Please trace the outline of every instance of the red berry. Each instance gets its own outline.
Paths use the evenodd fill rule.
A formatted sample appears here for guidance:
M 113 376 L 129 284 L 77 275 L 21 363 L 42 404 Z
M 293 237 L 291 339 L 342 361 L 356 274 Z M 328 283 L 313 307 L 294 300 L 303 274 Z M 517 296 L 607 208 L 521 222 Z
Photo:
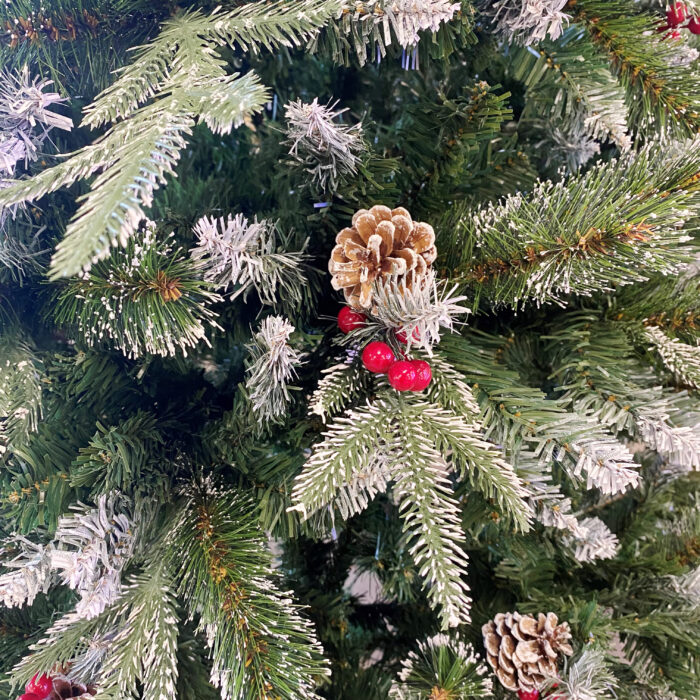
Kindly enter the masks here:
M 398 331 L 395 335 L 397 340 L 403 344 L 407 344 L 407 338 L 406 333 L 402 331 Z M 414 341 L 420 341 L 420 334 L 418 328 L 414 328 L 412 333 L 412 337 Z
M 388 371 L 388 379 L 392 387 L 398 391 L 412 391 L 416 382 L 417 374 L 412 362 L 403 360 L 393 363 Z
M 520 700 L 537 700 L 540 696 L 539 690 L 535 689 L 531 691 L 519 690 L 518 692 L 518 696 Z
M 693 16 L 690 20 L 687 26 L 691 33 L 695 35 L 700 35 L 700 17 Z
M 360 328 L 365 326 L 366 319 L 365 315 L 346 306 L 342 308 L 338 314 L 338 326 L 343 333 L 346 334 L 355 329 Z
M 667 11 L 666 14 L 668 24 L 672 27 L 678 26 L 684 22 L 686 18 L 686 8 L 683 2 L 674 2 Z
M 364 365 L 370 372 L 377 373 L 385 373 L 395 361 L 395 355 L 389 346 L 385 343 L 378 341 L 372 341 L 364 349 L 362 353 L 362 361 Z
M 41 698 L 45 698 L 53 691 L 53 685 L 51 680 L 47 675 L 43 674 L 41 675 L 37 674 L 25 685 L 25 690 L 30 694 L 35 694 Z
M 667 35 L 663 37 L 663 40 L 672 40 L 676 41 L 681 39 L 681 34 L 677 29 L 673 29 L 675 30 L 670 31 Z
M 18 700 L 44 700 L 47 696 L 40 696 L 33 693 L 25 693 L 18 698 Z
M 416 380 L 412 391 L 423 391 L 430 383 L 432 379 L 432 371 L 428 362 L 421 360 L 413 360 L 411 363 L 416 372 Z

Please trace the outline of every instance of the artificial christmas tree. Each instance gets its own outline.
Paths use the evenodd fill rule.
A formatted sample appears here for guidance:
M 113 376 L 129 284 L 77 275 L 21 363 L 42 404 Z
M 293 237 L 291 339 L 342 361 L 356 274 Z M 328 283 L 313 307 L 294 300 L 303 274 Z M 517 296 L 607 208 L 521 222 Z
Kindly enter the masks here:
M 700 270 L 697 233 L 700 216 L 700 2 L 655 0 L 183 0 L 8 0 L 0 6 L 0 659 L 1 697 L 215 700 L 405 699 L 695 700 L 698 696 L 700 599 Z

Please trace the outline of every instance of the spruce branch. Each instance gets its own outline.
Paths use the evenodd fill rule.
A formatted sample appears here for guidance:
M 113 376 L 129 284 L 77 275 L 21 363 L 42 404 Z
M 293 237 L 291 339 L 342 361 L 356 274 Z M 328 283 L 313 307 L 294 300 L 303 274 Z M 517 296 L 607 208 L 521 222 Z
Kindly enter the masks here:
M 462 215 L 457 223 L 465 246 L 463 261 L 453 274 L 470 286 L 478 297 L 483 295 L 494 304 L 508 304 L 518 308 L 528 302 L 566 304 L 569 294 L 585 295 L 648 279 L 654 273 L 675 274 L 687 259 L 682 244 L 690 240 L 680 229 L 700 204 L 694 177 L 700 157 L 700 139 L 679 157 L 669 159 L 659 145 L 651 144 L 638 152 L 598 166 L 565 182 L 540 182 L 529 195 L 513 195 L 496 205 L 490 205 L 472 215 Z
M 76 607 L 76 615 L 90 619 L 99 615 L 118 598 L 121 592 L 121 572 L 133 553 L 135 540 L 131 518 L 123 510 L 124 506 L 117 493 L 99 496 L 95 509 L 79 503 L 73 515 L 60 518 L 55 535 L 55 545 L 50 554 L 51 567 L 60 571 L 60 576 L 63 582 L 79 593 L 80 599 Z
M 432 606 L 439 609 L 443 627 L 455 626 L 467 618 L 469 604 L 459 562 L 467 562 L 462 547 L 457 505 L 451 492 L 449 476 L 454 469 L 469 476 L 472 487 L 495 499 L 507 517 L 523 532 L 529 527 L 530 510 L 524 499 L 526 493 L 517 477 L 490 444 L 478 436 L 478 425 L 467 425 L 459 415 L 417 399 L 398 397 L 390 389 L 384 389 L 375 400 L 363 408 L 350 410 L 331 424 L 295 482 L 292 494 L 293 508 L 305 518 L 334 505 L 345 519 L 364 510 L 375 495 L 386 491 L 390 482 L 394 482 L 393 492 L 397 499 L 411 553 L 420 568 Z
M 107 494 L 115 489 L 123 493 L 137 491 L 152 493 L 154 485 L 146 468 L 161 455 L 164 438 L 158 429 L 156 417 L 151 413 L 139 412 L 117 425 L 108 428 L 97 421 L 97 430 L 87 448 L 82 448 L 71 470 L 71 484 L 75 486 L 89 486 L 93 495 Z
M 564 542 L 571 548 L 577 561 L 587 563 L 602 559 L 611 559 L 617 556 L 620 542 L 603 521 L 596 517 L 591 517 L 579 520 L 577 532 L 564 538 Z
M 542 42 L 535 51 L 524 48 L 514 51 L 510 57 L 508 68 L 513 77 L 522 82 L 527 88 L 527 102 L 521 121 L 542 120 L 552 123 L 565 132 L 577 132 L 579 144 L 587 136 L 592 139 L 612 141 L 622 152 L 632 147 L 627 122 L 627 109 L 624 91 L 610 70 L 607 61 L 600 56 L 578 27 L 573 27 L 566 31 L 557 43 Z
M 189 45 L 203 47 L 205 54 L 212 56 L 217 46 L 239 47 L 254 54 L 262 48 L 271 51 L 281 47 L 298 47 L 308 41 L 339 9 L 340 0 L 279 0 L 271 4 L 263 2 L 249 3 L 229 11 L 219 8 L 207 16 L 198 11 L 188 12 L 166 21 L 155 41 L 137 51 L 133 63 L 121 70 L 119 78 L 87 108 L 83 125 L 95 128 L 115 120 L 128 118 L 141 104 L 165 91 L 174 81 L 173 74 L 179 70 L 178 59 Z
M 487 438 L 504 445 L 508 454 L 512 454 L 517 468 L 519 451 L 525 446 L 540 464 L 559 462 L 576 482 L 582 473 L 587 474 L 587 488 L 600 488 L 605 493 L 616 493 L 639 484 L 638 466 L 629 451 L 593 419 L 578 416 L 565 410 L 558 401 L 547 399 L 541 390 L 524 384 L 517 373 L 504 366 L 496 360 L 497 352 L 503 341 L 493 337 L 472 335 L 469 339 L 454 335 L 443 338 L 441 352 L 457 371 L 461 372 L 469 384 L 481 408 L 480 420 Z
M 110 258 L 95 265 L 88 274 L 64 282 L 58 294 L 55 316 L 58 323 L 76 327 L 88 345 L 99 346 L 110 343 L 128 357 L 141 357 L 147 354 L 173 356 L 180 352 L 184 354 L 206 337 L 206 327 L 217 327 L 210 305 L 220 300 L 202 279 L 197 264 L 188 259 L 180 248 L 174 249 L 170 238 L 158 241 L 154 222 L 147 222 L 139 233 L 128 241 L 126 248 L 113 251 Z
M 324 31 L 312 44 L 312 51 L 317 52 L 328 50 L 336 62 L 347 64 L 353 51 L 361 67 L 376 57 L 385 58 L 388 48 L 394 42 L 405 50 L 414 49 L 420 40 L 420 32 L 431 32 L 435 42 L 435 34 L 447 24 L 461 16 L 462 3 L 445 0 L 344 0 L 335 16 Z M 445 42 L 444 54 L 455 47 Z M 471 22 L 467 25 L 471 30 Z
M 309 407 L 310 413 L 320 416 L 324 423 L 330 418 L 339 414 L 368 389 L 370 380 L 366 371 L 355 359 L 348 362 L 340 362 L 322 370 L 322 376 L 319 380 L 318 385 L 309 399 Z
M 206 482 L 202 487 L 192 486 L 187 493 L 187 500 L 177 524 L 168 540 L 167 563 L 174 573 L 178 591 L 192 615 L 197 615 L 211 651 L 213 666 L 211 680 L 226 700 L 249 699 L 273 696 L 317 698 L 314 689 L 318 680 L 328 673 L 311 625 L 298 611 L 289 594 L 278 589 L 278 574 L 270 574 L 270 560 L 262 534 L 258 528 L 256 510 L 248 498 L 232 490 L 221 490 Z
M 124 245 L 143 216 L 143 207 L 151 204 L 153 192 L 171 175 L 197 119 L 201 119 L 218 133 L 226 133 L 264 105 L 268 94 L 252 73 L 242 77 L 225 75 L 225 62 L 216 55 L 215 46 L 239 44 L 250 51 L 260 44 L 268 48 L 280 45 L 297 45 L 317 29 L 337 6 L 334 2 L 304 0 L 304 7 L 285 2 L 270 6 L 260 3 L 206 18 L 197 13 L 171 20 L 161 36 L 142 57 L 144 62 L 132 67 L 100 98 L 86 118 L 86 123 L 96 126 L 121 117 L 104 136 L 75 154 L 64 163 L 44 171 L 34 178 L 16 183 L 0 192 L 0 207 L 33 200 L 101 170 L 56 252 L 51 273 L 53 278 L 73 275 L 107 256 L 111 246 Z M 139 106 L 149 98 L 154 98 L 150 104 Z
M 667 41 L 657 31 L 659 19 L 648 13 L 638 13 L 632 0 L 582 0 L 569 4 L 574 21 L 585 27 L 591 39 L 609 59 L 627 92 L 630 111 L 630 123 L 638 130 L 649 132 L 664 133 L 670 130 L 686 136 L 695 136 L 700 125 L 700 79 L 695 71 L 680 71 L 674 63 L 678 49 L 673 41 Z
M 120 620 L 119 626 L 110 635 L 109 643 L 100 667 L 97 700 L 111 698 L 122 700 L 140 697 L 139 688 L 153 700 L 168 700 L 174 697 L 178 671 L 177 649 L 178 617 L 172 584 L 163 561 L 152 560 L 141 573 L 132 575 L 125 584 L 123 594 L 112 613 Z
M 468 558 L 462 546 L 464 537 L 458 504 L 452 493 L 452 486 L 448 477 L 449 468 L 442 455 L 431 445 L 430 436 L 423 426 L 415 422 L 409 414 L 399 414 L 396 422 L 397 428 L 398 448 L 405 451 L 405 457 L 399 451 L 395 456 L 392 472 L 395 482 L 394 493 L 399 501 L 399 513 L 402 520 L 408 551 L 419 569 L 431 606 L 438 610 L 442 629 L 469 623 L 471 602 L 468 586 L 465 581 Z
M 390 690 L 390 697 L 396 700 L 421 700 L 425 698 L 470 698 L 491 696 L 492 682 L 488 675 L 488 669 L 471 645 L 463 641 L 457 636 L 439 634 L 418 642 L 418 651 L 411 651 L 407 657 L 401 661 L 402 667 Z

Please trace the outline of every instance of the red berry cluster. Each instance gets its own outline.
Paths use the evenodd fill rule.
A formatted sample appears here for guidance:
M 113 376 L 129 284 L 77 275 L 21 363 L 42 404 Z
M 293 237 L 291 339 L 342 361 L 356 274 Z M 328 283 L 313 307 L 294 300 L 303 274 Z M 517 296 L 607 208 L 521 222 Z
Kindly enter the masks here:
M 44 674 L 41 675 L 37 674 L 25 685 L 25 693 L 18 698 L 18 700 L 44 700 L 49 697 L 53 690 L 53 684 L 51 678 Z
M 666 13 L 666 18 L 667 24 L 659 27 L 659 31 L 671 30 L 665 38 L 679 39 L 681 35 L 678 28 L 686 28 L 693 34 L 700 35 L 700 17 L 692 15 L 688 18 L 688 10 L 683 2 L 673 2 Z M 683 23 L 688 19 L 687 25 Z
M 423 391 L 430 383 L 432 379 L 432 372 L 429 363 L 421 360 L 397 360 L 390 346 L 383 342 L 373 341 L 366 345 L 362 353 L 362 361 L 366 369 L 373 373 L 388 374 L 388 380 L 392 387 L 398 391 Z M 341 331 L 346 334 L 353 330 L 364 326 L 366 319 L 364 315 L 355 311 L 348 307 L 343 307 L 338 315 L 338 325 Z M 401 342 L 405 342 L 405 335 L 402 339 L 400 334 L 396 334 Z

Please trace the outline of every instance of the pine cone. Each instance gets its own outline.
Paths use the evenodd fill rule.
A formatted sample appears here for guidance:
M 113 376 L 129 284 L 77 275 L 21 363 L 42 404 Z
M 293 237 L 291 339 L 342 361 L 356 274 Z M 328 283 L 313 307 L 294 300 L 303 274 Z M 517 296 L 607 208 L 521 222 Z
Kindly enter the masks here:
M 500 613 L 482 627 L 484 642 L 487 652 L 487 659 L 503 686 L 512 691 L 531 691 L 540 688 L 545 679 L 545 674 L 552 676 L 557 674 L 557 664 L 559 653 L 570 655 L 574 652 L 568 641 L 571 637 L 569 626 L 567 622 L 559 624 L 557 616 L 551 612 L 546 615 L 540 613 L 537 620 L 531 615 L 523 615 L 516 612 L 504 614 Z
M 73 681 L 65 675 L 58 674 L 51 677 L 53 687 L 51 693 L 47 696 L 46 700 L 64 700 L 78 698 L 86 700 L 95 695 L 97 690 L 77 681 Z
M 332 282 L 334 289 L 343 291 L 348 304 L 355 309 L 367 309 L 372 305 L 373 283 L 377 278 L 395 275 L 399 277 L 414 273 L 409 283 L 421 277 L 436 259 L 435 235 L 432 227 L 426 223 L 412 221 L 410 214 L 405 208 L 400 207 L 392 210 L 385 206 L 375 205 L 369 211 L 362 209 L 353 214 L 352 228 L 345 228 L 338 235 L 329 263 L 329 271 L 333 275 Z

